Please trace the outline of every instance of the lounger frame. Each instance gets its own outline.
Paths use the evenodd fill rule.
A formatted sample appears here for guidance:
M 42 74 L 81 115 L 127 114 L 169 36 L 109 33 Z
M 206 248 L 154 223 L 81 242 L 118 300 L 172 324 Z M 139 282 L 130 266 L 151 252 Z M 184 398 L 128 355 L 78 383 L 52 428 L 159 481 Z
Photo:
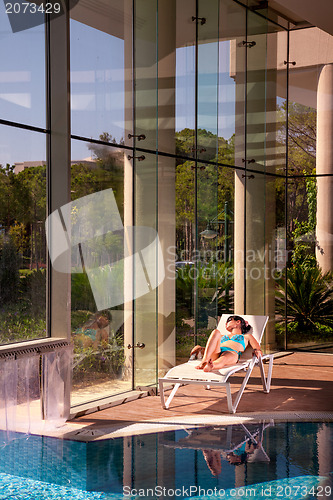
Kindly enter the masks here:
M 190 384 L 205 385 L 208 389 L 212 386 L 217 387 L 226 387 L 228 409 L 233 415 L 236 411 L 249 379 L 255 366 L 259 366 L 264 393 L 269 393 L 270 390 L 273 366 L 273 354 L 266 354 L 258 358 L 252 355 L 252 348 L 248 346 L 244 354 L 245 359 L 233 366 L 210 372 L 204 372 L 201 370 L 196 370 L 195 367 L 200 361 L 191 361 L 173 368 L 163 377 L 159 379 L 159 388 L 162 407 L 168 409 L 176 393 L 181 386 Z M 268 320 L 268 316 L 258 316 L 242 315 L 250 324 L 254 324 L 254 328 L 251 332 L 260 344 Z M 233 400 L 231 392 L 231 383 L 229 379 L 236 373 L 242 370 L 246 372 L 240 388 Z M 173 384 L 174 386 L 166 401 L 164 384 Z M 223 315 L 217 328 L 222 329 L 228 315 Z M 265 376 L 264 363 L 268 359 L 268 372 Z

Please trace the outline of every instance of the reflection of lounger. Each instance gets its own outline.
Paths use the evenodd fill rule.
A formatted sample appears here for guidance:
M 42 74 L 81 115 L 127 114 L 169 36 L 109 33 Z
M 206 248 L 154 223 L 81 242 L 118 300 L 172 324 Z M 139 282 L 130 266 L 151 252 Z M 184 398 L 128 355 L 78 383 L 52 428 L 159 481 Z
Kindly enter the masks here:
M 223 386 L 226 388 L 228 408 L 230 413 L 235 413 L 250 376 L 255 366 L 259 365 L 264 392 L 269 394 L 272 374 L 273 362 L 273 354 L 269 354 L 263 355 L 260 359 L 253 355 L 253 350 L 249 344 L 237 364 L 209 372 L 205 372 L 195 368 L 201 361 L 190 361 L 170 369 L 164 377 L 159 379 L 159 387 L 162 407 L 168 409 L 171 402 L 177 391 L 181 385 L 196 384 L 210 386 Z M 252 327 L 251 333 L 260 344 L 268 318 L 267 316 L 259 316 L 241 315 Z M 234 400 L 232 400 L 229 377 L 243 369 L 246 373 L 242 384 Z M 229 315 L 223 314 L 217 327 L 222 333 L 225 331 L 225 324 Z M 166 402 L 164 395 L 164 384 L 175 384 Z M 269 360 L 269 364 L 267 378 L 266 377 L 263 364 L 263 360 Z
M 274 425 L 273 419 L 268 422 L 263 422 L 256 424 L 251 424 L 247 426 L 240 424 L 224 426 L 207 426 L 197 429 L 185 429 L 188 435 L 176 441 L 170 441 L 163 438 L 158 442 L 164 446 L 180 449 L 208 450 L 221 453 L 224 458 L 229 454 L 239 450 L 240 454 L 243 446 L 245 451 L 246 443 L 252 442 L 256 445 L 256 449 L 251 454 L 251 460 L 246 460 L 251 462 L 258 461 L 268 461 L 270 460 L 266 453 L 262 447 L 263 435 L 265 429 Z
M 263 437 L 263 433 L 266 428 L 275 424 L 272 420 L 270 422 L 265 424 L 265 422 L 261 423 L 259 427 L 255 432 L 251 433 L 248 428 L 244 424 L 240 424 L 245 432 L 246 438 L 236 446 L 221 454 L 226 457 L 232 453 L 236 455 L 241 455 L 245 453 L 247 455 L 246 462 L 269 462 L 270 459 L 265 451 L 262 446 Z M 252 442 L 255 446 L 253 451 L 249 452 L 247 446 Z

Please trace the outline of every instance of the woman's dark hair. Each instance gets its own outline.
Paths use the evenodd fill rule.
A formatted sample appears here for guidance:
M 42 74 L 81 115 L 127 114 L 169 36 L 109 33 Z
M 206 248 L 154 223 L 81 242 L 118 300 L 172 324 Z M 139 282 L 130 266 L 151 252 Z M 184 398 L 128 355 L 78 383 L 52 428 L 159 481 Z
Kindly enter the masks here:
M 227 324 L 230 320 L 241 321 L 241 330 L 243 334 L 244 334 L 250 331 L 251 327 L 241 316 L 233 315 L 235 316 L 232 316 L 228 317 L 227 322 Z
M 246 452 L 243 452 L 240 454 L 239 455 L 234 453 L 235 452 L 232 452 L 227 455 L 227 459 L 232 457 L 232 456 L 236 457 L 240 459 L 239 462 L 232 462 L 232 465 L 237 466 L 244 464 L 247 461 L 248 455 Z

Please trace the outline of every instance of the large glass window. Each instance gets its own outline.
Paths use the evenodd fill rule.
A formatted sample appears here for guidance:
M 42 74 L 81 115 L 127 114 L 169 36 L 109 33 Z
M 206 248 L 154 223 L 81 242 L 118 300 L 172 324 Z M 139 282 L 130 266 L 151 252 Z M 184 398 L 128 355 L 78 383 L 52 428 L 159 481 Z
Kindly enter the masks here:
M 288 110 L 288 219 L 287 230 L 289 262 L 284 284 L 280 293 L 286 303 L 287 335 L 287 348 L 332 352 L 332 341 L 333 337 L 332 322 L 333 299 L 332 288 L 332 190 L 333 162 L 331 142 L 333 93 L 331 85 L 332 65 L 327 55 L 333 46 L 333 37 L 317 28 L 290 32 L 289 79 L 289 103 L 283 107 Z
M 124 225 L 124 168 L 125 156 L 124 151 L 111 145 L 94 144 L 81 141 L 73 145 L 73 150 L 90 150 L 91 156 L 90 160 L 72 161 L 71 170 L 71 225 L 72 236 L 79 245 L 72 249 L 71 286 L 71 320 L 72 340 L 74 344 L 74 363 L 72 404 L 76 405 L 128 390 L 132 388 L 132 380 L 127 351 L 125 344 L 131 343 L 131 337 L 124 339 L 130 318 L 124 307 L 124 282 L 126 278 L 126 259 L 128 248 L 128 239 L 132 239 Z
M 46 274 L 47 256 L 45 230 L 47 182 L 46 167 L 46 136 L 42 133 L 1 125 L 0 130 L 0 198 L 0 296 L 1 300 L 0 343 L 4 344 L 46 337 Z
M 2 5 L 0 11 L 2 43 L 0 81 L 0 178 L 0 251 L 1 343 L 44 337 L 49 322 L 51 335 L 65 337 L 68 319 L 56 324 L 59 311 L 68 312 L 69 280 L 71 284 L 71 337 L 74 344 L 74 404 L 156 383 L 157 373 L 186 358 L 195 342 L 204 343 L 222 312 L 268 315 L 270 319 L 265 338 L 265 349 L 292 348 L 327 350 L 332 339 L 332 164 L 332 62 L 329 57 L 333 37 L 315 28 L 289 32 L 262 2 L 257 9 L 236 0 L 127 0 L 123 2 L 96 3 L 78 2 L 70 12 L 70 39 L 55 53 L 59 25 L 50 23 L 48 31 L 43 24 L 14 33 Z M 72 245 L 71 278 L 53 267 L 49 275 L 49 295 L 46 286 L 47 255 L 44 229 L 48 203 L 54 212 L 65 204 L 70 212 Z M 71 107 L 69 118 L 66 98 L 58 95 L 68 90 L 69 68 Z M 46 319 L 46 295 L 51 299 Z M 53 78 L 46 86 L 46 72 Z M 65 34 L 67 23 L 60 24 Z
M 106 11 L 100 9 L 92 16 L 90 10 L 79 4 L 71 11 L 71 21 L 70 25 L 71 39 L 71 124 L 72 134 L 88 138 L 99 139 L 101 135 L 119 144 L 124 141 L 125 127 L 125 87 L 124 60 L 125 56 L 124 27 L 124 17 L 123 4 L 119 3 L 121 7 L 105 6 Z M 78 157 L 75 154 L 75 159 L 83 159 Z
M 46 96 L 45 73 L 46 66 L 45 45 L 45 25 L 43 24 L 27 29 L 19 29 L 22 22 L 22 14 L 11 13 L 12 26 L 6 13 L 4 2 L 0 3 L 0 42 L 2 48 L 0 54 L 0 119 L 46 128 Z M 28 161 L 25 157 L 23 161 Z

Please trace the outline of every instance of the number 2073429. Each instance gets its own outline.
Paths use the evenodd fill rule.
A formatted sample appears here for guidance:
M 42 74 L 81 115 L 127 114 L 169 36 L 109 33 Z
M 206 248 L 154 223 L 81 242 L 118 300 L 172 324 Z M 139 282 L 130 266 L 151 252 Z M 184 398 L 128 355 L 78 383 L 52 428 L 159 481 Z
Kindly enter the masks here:
M 310 498 L 316 498 L 331 499 L 332 490 L 331 486 L 323 486 L 319 485 L 315 487 L 314 485 L 310 488 L 306 486 L 297 486 L 277 486 L 276 497 L 280 498 L 290 497 L 294 495 L 299 497 Z
M 31 14 L 38 13 L 53 14 L 57 14 L 61 13 L 62 6 L 59 2 L 51 3 L 52 2 L 42 3 L 40 6 L 34 3 L 26 2 L 5 2 L 6 14 L 26 14 L 24 13 Z

